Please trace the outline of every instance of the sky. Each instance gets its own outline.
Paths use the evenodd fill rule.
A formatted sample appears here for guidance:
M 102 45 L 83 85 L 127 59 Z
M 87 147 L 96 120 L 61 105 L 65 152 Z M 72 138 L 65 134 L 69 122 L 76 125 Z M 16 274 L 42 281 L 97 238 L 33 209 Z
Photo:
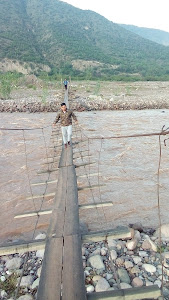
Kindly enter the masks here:
M 81 9 L 87 9 L 92 10 L 100 14 L 110 20 L 116 23 L 135 25 L 141 27 L 160 29 L 169 32 L 169 0 L 63 0 L 63 1 Z

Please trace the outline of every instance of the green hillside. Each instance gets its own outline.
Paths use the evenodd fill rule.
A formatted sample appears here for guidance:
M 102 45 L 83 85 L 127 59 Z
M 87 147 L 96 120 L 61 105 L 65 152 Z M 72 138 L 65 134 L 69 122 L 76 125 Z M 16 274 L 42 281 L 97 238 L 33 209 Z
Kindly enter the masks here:
M 16 60 L 48 64 L 52 69 L 50 75 L 65 74 L 89 79 L 91 78 L 114 79 L 118 80 L 128 78 L 139 80 L 165 80 L 169 80 L 169 52 L 168 48 L 143 38 L 106 19 L 100 15 L 94 12 L 81 10 L 61 1 L 53 0 L 1 0 L 0 5 L 0 42 L 2 46 L 0 49 L 0 58 L 18 59 Z M 88 61 L 89 63 L 82 70 L 81 65 Z M 79 62 L 79 65 L 75 62 Z
M 140 27 L 132 25 L 120 24 L 118 25 L 120 25 L 124 28 L 143 37 L 144 38 L 148 39 L 152 41 L 160 44 L 165 46 L 169 46 L 169 32 L 163 31 L 163 30 L 148 28 Z

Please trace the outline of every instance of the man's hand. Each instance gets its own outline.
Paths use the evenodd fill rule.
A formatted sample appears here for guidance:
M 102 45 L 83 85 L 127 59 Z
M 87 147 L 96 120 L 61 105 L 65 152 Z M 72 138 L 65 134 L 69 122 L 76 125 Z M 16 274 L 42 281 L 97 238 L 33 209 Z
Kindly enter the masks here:
M 53 123 L 52 126 L 55 127 L 56 125 L 56 123 Z
M 76 119 L 75 124 L 78 125 L 78 120 L 77 121 Z

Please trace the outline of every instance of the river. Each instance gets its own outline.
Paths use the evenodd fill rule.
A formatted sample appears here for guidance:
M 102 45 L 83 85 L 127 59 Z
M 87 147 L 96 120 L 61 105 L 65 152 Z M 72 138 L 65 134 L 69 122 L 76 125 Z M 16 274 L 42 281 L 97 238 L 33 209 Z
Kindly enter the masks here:
M 77 127 L 73 135 L 74 161 L 76 165 L 82 162 L 80 156 L 84 155 L 83 162 L 91 163 L 84 167 L 76 168 L 78 187 L 88 187 L 90 183 L 94 188 L 79 191 L 79 205 L 96 202 L 112 202 L 112 206 L 104 206 L 96 209 L 80 210 L 80 220 L 87 225 L 89 230 L 97 230 L 101 228 L 110 228 L 120 225 L 126 225 L 139 222 L 148 227 L 155 227 L 159 226 L 158 191 L 159 140 L 159 136 L 155 136 L 109 139 L 102 138 L 110 137 L 160 132 L 164 124 L 169 127 L 169 110 L 150 110 L 134 111 L 103 111 L 81 112 L 76 113 L 81 127 Z M 37 217 L 28 217 L 19 219 L 13 218 L 17 215 L 30 211 L 51 209 L 56 187 L 56 183 L 45 185 L 34 185 L 49 179 L 53 181 L 57 181 L 57 164 L 60 156 L 61 147 L 57 147 L 54 152 L 51 137 L 52 129 L 50 125 L 54 119 L 56 113 L 37 113 L 33 114 L 23 113 L 2 113 L 0 119 L 0 128 L 45 128 L 31 131 L 0 131 L 0 187 L 1 191 L 0 204 L 1 208 L 0 229 L 1 242 L 5 240 L 22 239 L 30 239 L 35 234 L 34 229 L 36 225 L 36 232 L 45 231 L 50 219 L 50 215 L 40 216 L 37 223 Z M 161 137 L 162 152 L 160 170 L 160 214 L 162 223 L 168 223 L 169 167 L 169 141 L 163 142 L 165 138 Z M 56 171 L 52 173 L 43 173 L 47 168 L 46 161 L 55 154 L 55 162 L 52 166 Z M 56 130 L 58 134 L 53 142 L 57 145 L 61 143 L 60 129 L 58 125 Z M 50 195 L 44 199 L 36 198 L 32 200 L 32 196 L 43 195 L 44 192 Z M 99 140 L 91 139 L 93 137 L 103 137 Z

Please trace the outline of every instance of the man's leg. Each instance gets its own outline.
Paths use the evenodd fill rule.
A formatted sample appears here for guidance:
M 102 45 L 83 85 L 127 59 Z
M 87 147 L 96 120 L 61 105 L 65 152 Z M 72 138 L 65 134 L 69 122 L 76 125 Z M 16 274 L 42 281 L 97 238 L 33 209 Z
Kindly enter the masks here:
M 72 125 L 69 125 L 68 128 L 67 132 L 68 138 L 68 144 L 70 145 L 72 134 Z
M 64 145 L 67 146 L 67 130 L 68 126 L 62 126 L 61 128 L 62 132 L 62 136 Z

